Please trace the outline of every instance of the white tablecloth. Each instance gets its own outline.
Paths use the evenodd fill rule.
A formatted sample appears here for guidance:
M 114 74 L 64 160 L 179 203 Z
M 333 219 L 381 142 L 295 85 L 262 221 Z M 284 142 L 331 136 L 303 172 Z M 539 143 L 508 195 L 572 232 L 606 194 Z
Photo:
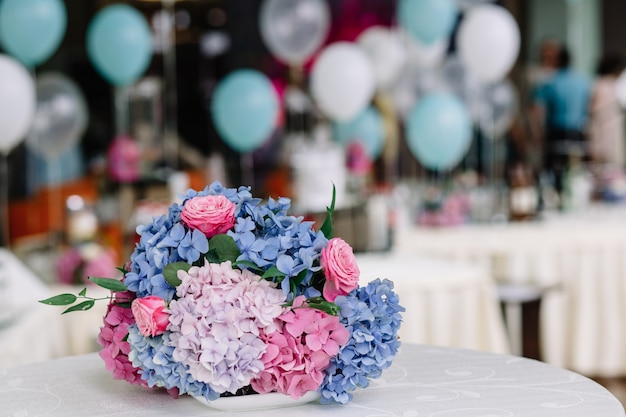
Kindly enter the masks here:
M 418 343 L 488 351 L 496 353 L 509 353 L 509 346 L 497 297 L 495 285 L 489 270 L 467 262 L 453 262 L 437 260 L 414 256 L 406 256 L 380 253 L 382 254 L 357 254 L 357 260 L 361 274 L 361 286 L 376 278 L 387 278 L 393 281 L 395 290 L 400 296 L 401 304 L 406 308 L 400 333 L 401 340 L 410 343 Z
M 179 416 L 196 417 L 216 415 L 291 417 L 326 416 L 361 416 L 448 417 L 495 416 L 536 417 L 540 416 L 563 417 L 624 417 L 624 410 L 619 401 L 600 385 L 578 374 L 529 359 L 483 352 L 407 344 L 403 346 L 393 365 L 385 371 L 380 379 L 372 380 L 370 387 L 356 391 L 352 402 L 346 405 L 323 405 L 312 403 L 292 408 L 247 412 L 227 413 L 211 409 L 186 396 L 174 400 L 162 391 L 150 391 L 112 378 L 97 355 L 91 354 L 0 370 L 0 395 L 1 413 L 6 416 L 95 417 L 162 417 Z
M 491 268 L 497 280 L 506 282 L 531 283 L 547 289 L 543 298 L 540 322 L 542 359 L 554 365 L 574 370 L 587 375 L 606 376 L 626 375 L 626 309 L 623 304 L 626 297 L 626 207 L 594 207 L 586 213 L 554 215 L 542 222 L 500 225 L 470 225 L 453 228 L 434 229 L 411 227 L 398 230 L 394 248 L 396 253 L 469 261 Z
M 33 362 L 38 362 L 69 355 L 79 355 L 97 350 L 96 338 L 106 310 L 107 301 L 98 301 L 92 310 L 61 315 L 65 307 L 46 306 L 37 301 L 65 292 L 76 293 L 83 288 L 67 286 L 48 286 L 42 281 L 11 252 L 4 248 L 0 248 L 0 272 L 3 285 L 0 290 L 1 298 L 8 302 L 0 304 L 0 314 L 3 318 L 0 322 L 0 368 Z M 96 297 L 107 296 L 110 292 L 94 286 L 88 289 L 87 295 Z

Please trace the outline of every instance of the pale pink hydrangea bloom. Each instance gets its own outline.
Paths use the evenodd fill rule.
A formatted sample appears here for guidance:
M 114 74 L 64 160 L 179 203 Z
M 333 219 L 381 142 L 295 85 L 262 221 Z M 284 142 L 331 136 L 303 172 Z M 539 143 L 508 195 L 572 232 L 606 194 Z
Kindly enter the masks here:
M 147 383 L 141 379 L 138 368 L 133 367 L 128 357 L 130 350 L 130 346 L 128 342 L 124 340 L 128 333 L 127 327 L 134 323 L 134 318 L 130 309 L 116 305 L 114 300 L 108 307 L 107 312 L 104 318 L 104 325 L 101 329 L 97 339 L 102 348 L 99 353 L 100 357 L 104 360 L 106 369 L 113 374 L 114 378 L 124 380 L 132 384 L 147 386 Z M 132 293 L 124 292 L 126 293 L 116 293 L 115 300 L 121 301 L 125 301 L 129 300 L 133 297 Z
M 283 324 L 281 329 L 264 337 L 268 347 L 262 358 L 265 368 L 258 377 L 251 381 L 252 387 L 259 393 L 279 392 L 290 396 L 295 399 L 299 398 L 307 392 L 317 390 L 323 381 L 324 377 L 324 371 L 329 364 L 330 360 L 349 339 L 349 332 L 339 321 L 338 316 L 332 316 L 320 310 L 302 306 L 306 297 L 300 296 L 293 301 L 293 308 L 282 314 L 279 318 Z
M 178 277 L 183 281 L 177 288 L 178 299 L 170 303 L 170 345 L 174 347 L 173 359 L 188 366 L 190 375 L 197 380 L 206 383 L 218 393 L 234 392 L 241 387 L 249 384 L 251 379 L 263 370 L 261 357 L 267 347 L 261 336 L 277 330 L 277 318 L 284 312 L 285 294 L 273 284 L 248 271 L 233 269 L 230 261 L 219 264 L 205 262 L 203 267 L 192 266 L 188 272 L 178 271 Z

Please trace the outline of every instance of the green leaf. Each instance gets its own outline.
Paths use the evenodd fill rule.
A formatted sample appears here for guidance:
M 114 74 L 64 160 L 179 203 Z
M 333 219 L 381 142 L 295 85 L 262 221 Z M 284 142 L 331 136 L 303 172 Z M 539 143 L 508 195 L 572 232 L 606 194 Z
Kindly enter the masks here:
M 78 296 L 83 297 L 86 295 L 87 288 L 82 288 L 84 289 L 80 291 L 78 295 Z
M 127 270 L 123 267 L 116 267 L 116 269 L 122 273 L 124 275 L 126 275 L 129 271 Z
M 129 337 L 129 333 L 128 333 L 123 337 L 122 341 L 125 342 L 127 341 Z
M 95 300 L 89 300 L 82 302 L 71 307 L 62 312 L 62 314 L 64 314 L 75 311 L 85 311 L 90 309 L 94 306 L 95 302 Z
M 44 304 L 51 305 L 58 305 L 58 306 L 71 304 L 75 302 L 77 298 L 74 294 L 65 293 L 63 294 L 57 295 L 43 300 L 39 300 L 39 302 Z
M 336 316 L 340 313 L 340 308 L 334 303 L 325 300 L 321 297 L 315 297 L 307 300 L 308 306 L 312 308 L 318 309 L 325 312 L 331 315 Z
M 282 278 L 286 276 L 286 274 L 280 271 L 276 266 L 272 266 L 267 270 L 265 272 L 262 276 L 263 279 L 271 278 L 275 277 L 280 278 Z
M 132 302 L 116 302 L 115 304 L 118 306 L 125 308 L 131 308 Z
M 164 269 L 163 274 L 165 279 L 172 287 L 176 287 L 183 282 L 177 277 L 177 271 L 182 270 L 186 272 L 193 266 L 185 262 L 176 262 L 168 264 Z
M 235 261 L 233 264 L 234 267 L 239 267 L 241 270 L 243 266 L 244 267 L 245 267 L 252 270 L 258 271 L 262 271 L 262 268 L 259 267 L 254 263 L 250 261 L 246 260 L 241 260 L 239 261 Z
M 297 276 L 292 278 L 291 280 L 296 286 L 302 284 L 308 273 L 308 270 L 304 269 L 306 270 L 301 271 Z
M 204 259 L 206 259 L 208 263 L 212 264 L 216 264 L 220 263 L 220 259 L 218 255 L 217 256 L 217 251 L 209 249 L 209 251 L 208 252 L 204 254 Z
M 89 280 L 93 282 L 97 285 L 103 288 L 108 289 L 114 292 L 123 292 L 128 290 L 124 283 L 119 280 L 110 278 L 93 277 L 89 277 Z
M 219 261 L 219 257 L 216 251 L 210 249 L 204 256 L 208 263 L 220 263 Z
M 213 237 L 209 240 L 209 245 L 210 251 L 214 251 L 217 256 L 217 263 L 220 263 L 228 261 L 235 262 L 240 255 L 241 254 L 233 238 L 225 234 L 221 234 Z
M 327 239 L 331 239 L 334 233 L 333 228 L 333 218 L 335 206 L 336 196 L 336 189 L 333 183 L 333 190 L 331 203 L 330 207 L 327 207 L 327 214 L 325 219 L 320 229 L 324 235 Z

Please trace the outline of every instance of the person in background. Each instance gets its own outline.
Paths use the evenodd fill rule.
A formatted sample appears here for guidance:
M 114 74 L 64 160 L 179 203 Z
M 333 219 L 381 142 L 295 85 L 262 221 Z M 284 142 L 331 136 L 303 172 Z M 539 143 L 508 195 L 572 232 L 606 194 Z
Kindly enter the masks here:
M 564 45 L 559 52 L 558 69 L 542 86 L 538 87 L 534 94 L 534 112 L 543 127 L 544 136 L 543 141 L 544 169 L 553 176 L 554 188 L 560 195 L 563 191 L 563 177 L 571 160 L 576 159 L 588 160 L 589 154 L 586 134 L 591 87 L 591 80 L 570 66 L 571 59 L 569 51 Z
M 559 54 L 563 43 L 555 37 L 546 37 L 540 41 L 537 51 L 536 62 L 532 62 L 525 71 L 524 76 L 520 84 L 520 106 L 527 111 L 519 111 L 518 120 L 514 121 L 510 134 L 513 141 L 512 146 L 523 152 L 531 166 L 538 180 L 541 175 L 544 166 L 543 143 L 545 137 L 543 114 L 536 105 L 534 98 L 537 92 L 554 74 L 558 69 Z
M 559 55 L 562 45 L 560 41 L 555 38 L 546 38 L 541 43 L 539 49 L 539 60 L 540 61 L 527 69 L 527 79 L 528 87 L 531 92 L 535 90 L 545 83 L 558 69 L 559 61 Z
M 599 167 L 606 166 L 606 167 L 623 169 L 625 162 L 625 148 L 624 115 L 616 91 L 616 83 L 619 76 L 624 69 L 624 62 L 621 56 L 617 54 L 607 54 L 601 58 L 597 70 L 597 77 L 592 88 L 589 110 L 590 120 L 589 129 L 590 151 L 591 162 Z

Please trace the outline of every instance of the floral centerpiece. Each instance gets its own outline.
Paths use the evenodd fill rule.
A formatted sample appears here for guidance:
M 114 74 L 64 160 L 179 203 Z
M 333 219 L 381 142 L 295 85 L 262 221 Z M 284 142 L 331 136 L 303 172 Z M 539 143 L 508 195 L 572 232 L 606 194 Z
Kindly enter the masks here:
M 167 214 L 137 228 L 140 239 L 123 271 L 122 279 L 91 277 L 92 282 L 113 291 L 98 340 L 102 348 L 100 355 L 114 378 L 149 387 L 163 387 L 175 396 L 186 394 L 212 401 L 222 396 L 278 392 L 296 399 L 311 391 L 318 392 L 322 403 L 348 403 L 355 388 L 364 387 L 392 363 L 400 344 L 398 337 L 402 310 L 391 281 L 381 278 L 359 287 L 359 270 L 351 247 L 344 240 L 332 236 L 332 217 L 334 197 L 323 226 L 317 231 L 313 223 L 287 214 L 290 204 L 289 198 L 263 200 L 253 197 L 249 187 L 227 188 L 216 182 L 199 192 L 190 189 L 181 202 L 170 206 Z M 47 304 L 71 306 L 64 312 L 90 309 L 96 301 L 83 291 L 76 295 L 64 294 L 41 301 Z

